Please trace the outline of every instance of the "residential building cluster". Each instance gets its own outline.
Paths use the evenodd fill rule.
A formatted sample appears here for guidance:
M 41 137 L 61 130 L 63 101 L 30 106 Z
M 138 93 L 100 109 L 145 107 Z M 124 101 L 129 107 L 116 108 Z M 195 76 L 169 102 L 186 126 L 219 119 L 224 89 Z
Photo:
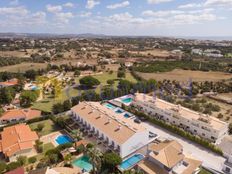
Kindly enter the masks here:
M 199 136 L 204 138 L 207 139 L 212 142 L 219 143 L 222 139 L 224 136 L 228 134 L 228 123 L 221 121 L 218 119 L 214 117 L 196 112 L 187 108 L 164 101 L 155 97 L 139 93 L 136 93 L 133 101 L 132 104 L 134 106 L 139 110 L 149 115 L 165 121 L 166 122 L 184 129 L 185 130 Z

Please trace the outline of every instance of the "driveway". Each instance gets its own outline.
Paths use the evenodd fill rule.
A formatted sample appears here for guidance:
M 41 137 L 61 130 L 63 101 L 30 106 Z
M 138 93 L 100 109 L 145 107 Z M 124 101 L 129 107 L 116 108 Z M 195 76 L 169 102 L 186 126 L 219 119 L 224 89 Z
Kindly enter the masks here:
M 222 171 L 222 166 L 224 162 L 226 159 L 225 158 L 206 149 L 194 143 L 179 136 L 161 128 L 155 125 L 150 125 L 152 124 L 144 122 L 140 124 L 142 125 L 148 129 L 150 131 L 156 134 L 158 134 L 159 137 L 163 137 L 169 139 L 176 140 L 183 146 L 183 150 L 185 155 L 190 155 L 194 158 L 199 160 L 203 162 L 203 165 L 204 167 L 213 169 L 217 171 Z

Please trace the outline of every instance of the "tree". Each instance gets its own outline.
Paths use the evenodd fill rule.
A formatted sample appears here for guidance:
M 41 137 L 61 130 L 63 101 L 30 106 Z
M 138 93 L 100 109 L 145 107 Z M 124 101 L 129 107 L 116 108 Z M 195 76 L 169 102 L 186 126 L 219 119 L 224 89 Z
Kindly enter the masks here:
M 21 166 L 22 165 L 18 162 L 12 162 L 8 164 L 7 167 L 7 171 L 10 171 L 15 169 Z
M 119 78 L 125 78 L 126 76 L 125 72 L 123 71 L 118 71 L 117 76 Z
M 62 103 L 56 103 L 58 104 L 54 104 L 52 108 L 53 113 L 56 114 L 64 112 L 64 108 Z
M 74 76 L 79 77 L 81 73 L 79 70 L 75 70 L 74 75 Z
M 6 163 L 1 161 L 0 164 L 0 173 L 2 173 L 6 170 L 7 166 Z
M 105 153 L 103 157 L 104 165 L 112 171 L 116 171 L 115 170 L 117 166 L 117 165 L 121 164 L 122 160 L 122 158 L 117 154 L 113 152 L 109 152 L 111 153 Z
M 96 172 L 100 170 L 101 166 L 101 157 L 102 155 L 100 151 L 94 146 L 95 147 L 90 148 L 86 148 L 85 153 L 90 159 L 90 161 L 93 167 L 92 172 L 94 174 L 98 173 Z
M 59 159 L 58 154 L 50 154 L 49 156 L 48 154 L 48 159 L 51 164 L 53 164 L 57 163 Z
M 85 77 L 84 77 L 79 80 L 80 84 L 87 87 L 91 87 L 96 86 L 100 84 L 100 81 L 97 79 L 91 76 L 87 76 Z
M 28 162 L 32 164 L 36 162 L 37 160 L 37 158 L 35 157 L 30 157 L 29 159 L 28 157 Z
M 27 157 L 25 156 L 18 156 L 17 158 L 17 162 L 19 162 L 21 166 L 25 165 L 27 161 Z
M 107 79 L 107 84 L 112 85 L 114 84 L 114 80 L 109 79 L 108 81 Z
M 39 123 L 37 126 L 37 130 L 40 132 L 43 130 L 44 126 L 44 124 L 43 123 Z
M 229 134 L 232 134 L 232 123 L 230 123 L 229 126 Z
M 0 104 L 10 104 L 14 98 L 16 94 L 16 90 L 15 92 L 14 88 L 10 87 L 6 87 L 4 88 L 0 88 Z
M 43 151 L 43 142 L 39 140 L 36 140 L 35 143 L 35 147 L 38 153 L 42 153 Z
M 72 105 L 70 101 L 71 100 L 67 100 L 63 102 L 63 107 L 64 111 L 67 111 L 71 109 Z
M 31 69 L 32 70 L 27 70 L 24 75 L 25 77 L 29 79 L 34 80 L 36 79 L 36 77 L 38 74 L 35 70 Z
M 70 164 L 72 159 L 72 155 L 71 154 L 67 154 L 64 158 L 64 160 L 66 164 Z
M 83 133 L 80 131 L 76 129 L 74 130 L 72 130 L 71 134 L 73 135 L 74 139 L 74 141 L 78 141 L 82 139 L 83 137 Z
M 37 100 L 38 96 L 39 96 L 38 91 L 23 91 L 20 96 L 20 105 L 24 107 L 28 107 L 32 105 L 31 104 Z

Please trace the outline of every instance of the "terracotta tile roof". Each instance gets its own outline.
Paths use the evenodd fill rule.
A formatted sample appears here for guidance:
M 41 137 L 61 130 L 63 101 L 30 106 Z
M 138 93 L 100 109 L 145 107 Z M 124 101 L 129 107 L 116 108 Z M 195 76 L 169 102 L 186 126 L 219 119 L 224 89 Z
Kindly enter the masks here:
M 138 132 L 146 130 L 142 126 L 140 130 L 136 127 L 132 127 L 132 124 L 128 122 L 123 123 L 122 120 L 119 120 L 113 111 L 106 108 L 98 103 L 94 102 L 80 102 L 80 103 L 72 108 L 72 111 L 78 114 L 79 115 L 91 125 L 92 125 L 108 136 L 110 139 L 114 140 L 117 144 L 121 144 L 125 143 L 128 139 L 137 133 Z
M 4 174 L 24 174 L 24 169 L 25 168 L 21 167 L 19 168 L 18 168 L 14 170 L 10 171 Z
M 182 174 L 187 174 L 194 173 L 194 171 L 202 165 L 202 162 L 197 160 L 185 157 L 184 159 L 184 163 L 185 161 L 188 165 L 186 169 L 184 170 Z
M 38 136 L 36 132 L 32 131 L 31 130 L 29 126 L 24 124 L 20 124 L 13 126 L 4 128 L 2 132 L 0 133 L 1 137 L 0 142 L 0 152 L 4 153 L 5 155 L 5 156 L 9 157 L 22 150 L 33 148 L 34 140 L 35 142 L 38 138 Z
M 37 110 L 29 109 L 14 109 L 12 110 L 7 111 L 0 117 L 0 121 L 6 120 L 17 119 L 23 119 L 27 120 L 32 119 L 38 117 L 42 116 L 41 115 L 41 111 Z
M 143 160 L 145 161 L 142 161 L 138 164 L 139 168 L 140 168 L 144 171 L 149 174 L 167 174 L 169 173 L 162 168 L 156 164 L 148 160 Z
M 85 140 L 81 140 L 76 142 L 75 143 L 76 148 L 77 147 L 81 145 L 82 145 L 86 146 L 89 142 L 90 143 L 89 141 Z
M 182 146 L 176 141 L 167 141 L 157 144 L 153 144 L 150 148 L 151 151 L 153 151 L 149 154 L 150 156 L 151 157 L 158 161 L 167 167 L 170 168 L 174 167 L 175 165 L 184 159 L 184 156 L 182 152 Z
M 0 82 L 0 86 L 8 87 L 9 86 L 14 86 L 18 84 L 18 79 L 14 79 L 16 78 L 3 82 Z

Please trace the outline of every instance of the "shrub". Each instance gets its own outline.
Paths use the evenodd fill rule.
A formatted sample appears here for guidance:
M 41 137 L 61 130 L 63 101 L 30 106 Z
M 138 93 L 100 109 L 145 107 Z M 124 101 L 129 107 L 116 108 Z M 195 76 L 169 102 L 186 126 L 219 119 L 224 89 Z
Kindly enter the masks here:
M 25 156 L 20 156 L 18 157 L 17 158 L 17 162 L 19 162 L 21 166 L 25 165 L 27 161 L 27 157 Z
M 0 162 L 0 173 L 2 173 L 6 170 L 7 166 L 5 162 Z
M 10 171 L 15 169 L 21 166 L 22 165 L 18 162 L 12 162 L 8 164 L 6 168 L 7 168 L 7 171 Z
M 29 159 L 28 157 L 28 162 L 31 163 L 35 163 L 37 161 L 36 157 L 30 157 Z

